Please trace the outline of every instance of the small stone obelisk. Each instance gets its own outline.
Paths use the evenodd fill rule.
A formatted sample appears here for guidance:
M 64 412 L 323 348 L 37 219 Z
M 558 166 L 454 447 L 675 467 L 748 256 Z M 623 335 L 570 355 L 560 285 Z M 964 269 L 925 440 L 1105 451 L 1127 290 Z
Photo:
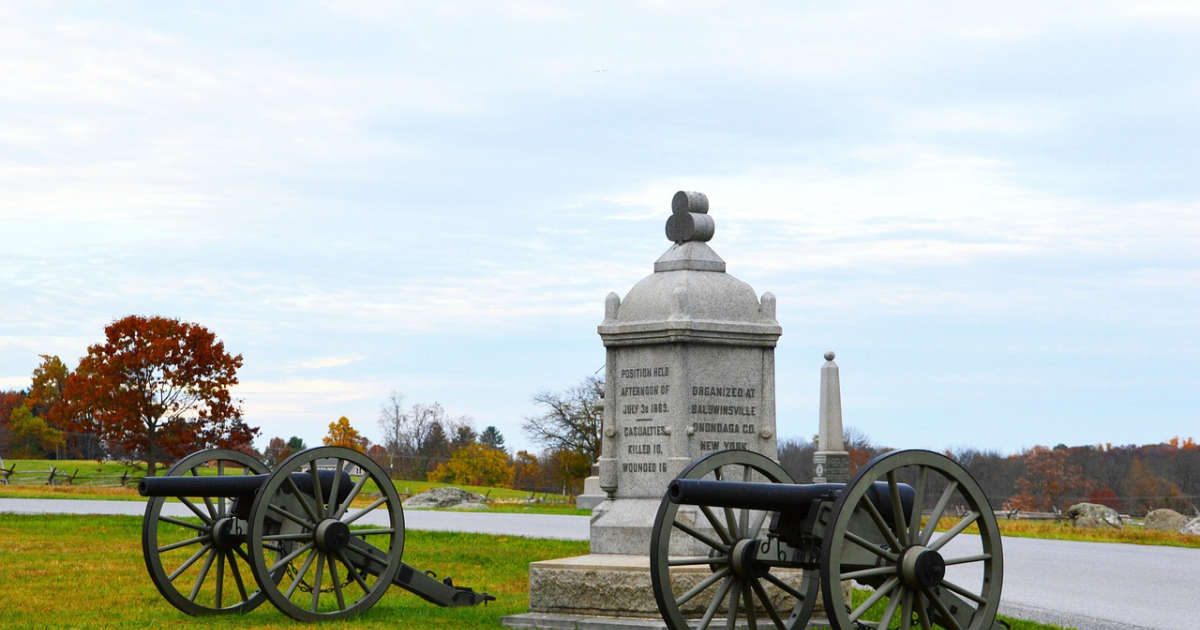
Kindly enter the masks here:
M 835 352 L 829 351 L 824 354 L 826 361 L 821 370 L 821 378 L 819 407 L 819 428 L 817 450 L 813 457 L 814 467 L 813 483 L 847 483 L 850 475 L 849 453 L 845 450 L 840 395 L 839 367 L 834 362 Z

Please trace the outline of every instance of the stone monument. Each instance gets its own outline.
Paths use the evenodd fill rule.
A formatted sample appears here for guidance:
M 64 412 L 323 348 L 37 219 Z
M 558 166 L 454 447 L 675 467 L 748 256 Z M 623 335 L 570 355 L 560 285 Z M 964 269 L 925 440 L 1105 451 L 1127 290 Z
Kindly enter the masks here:
M 821 370 L 819 409 L 819 428 L 817 449 L 813 457 L 814 470 L 813 483 L 845 483 L 849 481 L 850 473 L 849 453 L 845 450 L 841 408 L 839 368 L 834 362 L 835 352 L 829 351 L 824 354 L 826 361 Z
M 726 264 L 707 244 L 716 231 L 705 194 L 681 191 L 675 194 L 665 233 L 673 245 L 654 263 L 654 272 L 635 285 L 623 300 L 614 292 L 606 296 L 604 320 L 597 329 L 607 350 L 602 452 L 599 463 L 599 483 L 608 498 L 594 509 L 590 531 L 590 555 L 535 563 L 530 566 L 530 614 L 506 617 L 501 621 L 510 628 L 663 628 L 651 588 L 648 557 L 653 522 L 667 484 L 691 462 L 712 452 L 740 448 L 777 458 L 775 406 L 774 349 L 782 331 L 775 317 L 776 300 L 770 292 L 758 297 L 751 287 L 726 273 Z

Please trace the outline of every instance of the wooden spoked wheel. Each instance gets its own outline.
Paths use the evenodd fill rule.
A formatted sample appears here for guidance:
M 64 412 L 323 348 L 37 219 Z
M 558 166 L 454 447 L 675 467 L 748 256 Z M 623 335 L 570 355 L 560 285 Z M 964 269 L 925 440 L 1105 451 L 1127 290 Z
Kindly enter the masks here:
M 223 497 L 175 497 L 191 514 L 184 518 L 163 515 L 165 496 L 148 499 L 143 526 L 143 556 L 152 580 L 165 599 L 178 609 L 190 615 L 204 615 L 247 612 L 258 606 L 265 599 L 254 579 L 242 524 L 233 512 L 233 500 Z M 240 451 L 215 449 L 195 453 L 184 458 L 167 471 L 166 476 L 237 476 L 270 473 L 266 465 Z
M 844 630 L 861 627 L 910 629 L 938 627 L 954 630 L 992 629 L 999 602 L 1002 583 L 1001 539 L 995 517 L 979 486 L 961 466 L 943 455 L 927 451 L 909 450 L 888 453 L 875 458 L 858 472 L 835 502 L 823 545 L 821 584 L 827 614 L 836 629 Z M 850 579 L 860 594 L 847 601 L 839 585 Z M 975 525 L 978 535 L 963 532 Z
M 331 620 L 349 618 L 371 607 L 383 596 L 402 566 L 404 523 L 400 498 L 385 471 L 371 459 L 349 448 L 321 447 L 300 452 L 281 463 L 257 496 L 250 514 L 250 550 L 255 576 L 267 597 L 282 612 L 300 621 Z
M 650 556 L 653 590 L 664 621 L 671 630 L 703 630 L 710 627 L 793 630 L 804 629 L 816 600 L 817 578 L 788 565 L 790 559 L 779 558 L 778 541 L 767 536 L 769 512 L 718 507 L 677 505 L 664 496 L 652 532 Z M 695 462 L 679 476 L 684 479 L 793 484 L 787 473 L 773 460 L 750 451 L 720 451 Z

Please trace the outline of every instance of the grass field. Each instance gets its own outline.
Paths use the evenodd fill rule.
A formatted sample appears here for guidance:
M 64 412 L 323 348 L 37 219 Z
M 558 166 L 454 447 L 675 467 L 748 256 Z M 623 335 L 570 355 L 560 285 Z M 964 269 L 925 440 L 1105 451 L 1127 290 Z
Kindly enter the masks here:
M 23 516 L 0 514 L 0 586 L 0 628 L 292 628 L 313 626 L 293 621 L 266 604 L 246 615 L 198 618 L 188 617 L 164 601 L 147 575 L 141 552 L 141 517 Z M 498 599 L 485 607 L 442 609 L 398 588 L 391 588 L 379 604 L 350 622 L 321 624 L 320 628 L 383 628 L 446 629 L 499 628 L 500 616 L 528 612 L 528 562 L 587 553 L 588 542 L 543 540 L 479 535 L 409 531 L 406 538 L 403 560 L 416 568 L 434 570 L 440 577 L 453 576 L 455 583 L 491 593 Z
M 452 576 L 456 583 L 494 594 L 498 601 L 481 607 L 449 609 L 436 607 L 398 588 L 392 588 L 376 606 L 350 621 L 311 625 L 293 621 L 266 604 L 245 615 L 193 618 L 164 602 L 145 571 L 141 549 L 141 519 L 137 517 L 52 516 L 20 516 L 0 513 L 0 589 L 0 629 L 79 628 L 157 628 L 270 629 L 312 627 L 329 628 L 443 630 L 500 628 L 499 617 L 528 611 L 528 564 L 533 561 L 586 554 L 589 543 L 481 535 L 409 531 L 406 537 L 404 561 L 417 568 L 434 570 L 441 576 Z M 1014 630 L 1053 630 L 1058 627 L 1005 618 Z

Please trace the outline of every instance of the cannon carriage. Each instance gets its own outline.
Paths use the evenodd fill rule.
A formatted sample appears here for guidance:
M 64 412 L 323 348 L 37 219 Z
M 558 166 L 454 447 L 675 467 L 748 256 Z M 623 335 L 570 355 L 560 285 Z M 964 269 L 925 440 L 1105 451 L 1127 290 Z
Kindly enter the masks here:
M 692 630 L 712 627 L 804 630 L 820 596 L 829 624 L 836 630 L 867 628 L 990 630 L 1002 628 L 995 620 L 1002 582 L 1001 540 L 995 518 L 980 487 L 961 466 L 946 457 L 928 451 L 910 450 L 886 453 L 866 464 L 847 484 L 796 484 L 775 461 L 748 451 L 720 451 L 695 462 L 669 484 L 656 517 L 651 540 L 651 576 L 659 609 L 670 630 Z
M 449 577 L 438 581 L 432 572 L 417 570 L 401 560 L 405 538 L 404 518 L 399 495 L 384 469 L 361 453 L 341 447 L 318 447 L 294 454 L 274 469 L 243 453 L 225 449 L 203 450 L 177 462 L 164 477 L 143 479 L 138 491 L 149 499 L 143 524 L 143 555 L 150 576 L 163 597 L 181 611 L 193 615 L 249 612 L 266 600 L 291 617 L 304 621 L 345 619 L 372 607 L 393 584 L 440 606 L 468 606 L 495 600 L 491 595 L 455 585 Z M 164 513 L 166 498 L 175 497 L 195 518 L 181 519 Z

